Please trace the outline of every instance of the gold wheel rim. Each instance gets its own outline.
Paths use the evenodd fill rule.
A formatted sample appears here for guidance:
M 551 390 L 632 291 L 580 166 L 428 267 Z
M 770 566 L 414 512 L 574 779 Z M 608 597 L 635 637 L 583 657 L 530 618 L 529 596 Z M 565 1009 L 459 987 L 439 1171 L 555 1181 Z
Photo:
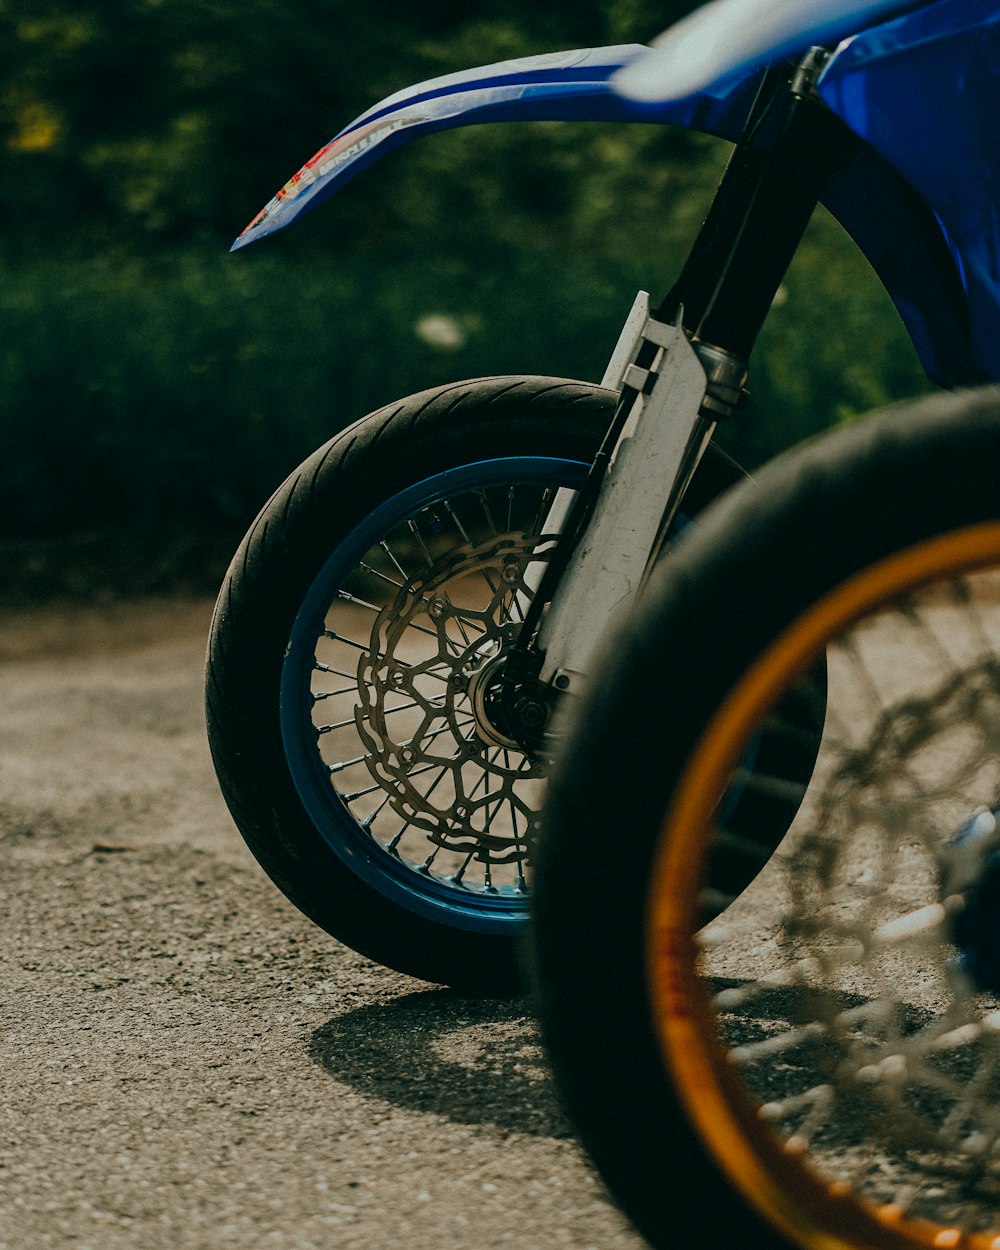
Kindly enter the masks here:
M 809 1250 L 896 1250 L 924 1246 L 940 1250 L 1000 1250 L 1000 1231 L 966 1233 L 959 1228 L 907 1217 L 890 1204 L 877 1205 L 822 1177 L 758 1118 L 756 1104 L 733 1071 L 714 1024 L 714 1015 L 696 971 L 696 912 L 701 876 L 716 803 L 752 731 L 783 690 L 823 652 L 826 642 L 873 610 L 946 575 L 956 576 L 1000 563 L 1000 522 L 960 530 L 891 556 L 845 582 L 803 614 L 746 673 L 712 721 L 688 763 L 661 832 L 651 880 L 646 935 L 647 970 L 653 1022 L 665 1063 L 688 1115 L 714 1159 L 744 1199 L 790 1239 Z

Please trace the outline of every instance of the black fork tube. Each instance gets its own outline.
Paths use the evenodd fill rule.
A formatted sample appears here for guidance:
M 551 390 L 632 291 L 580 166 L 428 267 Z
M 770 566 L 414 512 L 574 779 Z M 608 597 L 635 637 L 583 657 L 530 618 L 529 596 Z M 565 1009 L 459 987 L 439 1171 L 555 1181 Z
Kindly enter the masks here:
M 657 320 L 673 324 L 679 317 L 691 338 L 745 363 L 829 177 L 849 155 L 858 141 L 842 123 L 815 101 L 798 97 L 791 88 L 788 71 L 768 71 L 741 138 L 730 160 L 711 207 L 677 282 L 653 313 Z M 625 385 L 607 433 L 532 602 L 504 672 L 504 705 L 512 725 L 517 724 L 516 705 L 520 690 L 538 701 L 547 697 L 531 688 L 542 660 L 533 647 L 538 625 L 592 512 L 612 452 L 637 395 Z M 648 368 L 657 349 L 649 342 L 641 346 L 636 363 Z
M 786 82 L 765 84 L 745 134 L 734 151 L 707 216 L 677 281 L 655 312 L 657 319 L 673 323 L 682 311 L 684 327 L 693 338 L 719 348 L 746 362 L 829 177 L 847 160 L 860 140 L 837 118 L 816 101 L 795 95 Z

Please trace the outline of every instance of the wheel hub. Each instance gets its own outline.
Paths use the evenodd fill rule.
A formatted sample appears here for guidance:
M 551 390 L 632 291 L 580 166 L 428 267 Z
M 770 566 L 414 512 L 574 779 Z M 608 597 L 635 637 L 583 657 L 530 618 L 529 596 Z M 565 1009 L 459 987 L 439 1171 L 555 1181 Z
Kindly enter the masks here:
M 502 700 L 503 686 L 503 673 L 508 656 L 506 646 L 500 651 L 483 662 L 470 677 L 467 689 L 476 723 L 475 731 L 482 743 L 522 751 L 522 745 L 507 728 Z M 508 631 L 516 637 L 516 630 Z M 504 644 L 510 640 L 505 637 Z

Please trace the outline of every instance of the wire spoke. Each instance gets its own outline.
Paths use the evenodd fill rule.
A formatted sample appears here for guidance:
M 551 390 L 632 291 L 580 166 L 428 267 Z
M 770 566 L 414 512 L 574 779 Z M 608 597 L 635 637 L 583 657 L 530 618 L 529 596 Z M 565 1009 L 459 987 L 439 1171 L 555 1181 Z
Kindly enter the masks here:
M 309 705 L 317 749 L 335 792 L 367 835 L 402 866 L 439 884 L 482 898 L 527 896 L 528 836 L 540 798 L 544 768 L 522 753 L 486 741 L 466 688 L 477 668 L 498 658 L 509 643 L 509 626 L 522 621 L 531 592 L 522 586 L 523 570 L 537 557 L 537 533 L 551 509 L 554 489 L 500 482 L 440 499 L 397 521 L 394 530 L 372 545 L 333 594 L 333 603 L 319 633 Z M 339 656 L 334 648 L 344 646 L 357 654 L 358 668 Z M 353 739 L 356 749 L 340 750 Z M 535 530 L 530 538 L 519 525 Z
M 487 523 L 495 537 L 501 532 L 498 530 L 490 509 L 488 500 L 484 490 L 480 490 L 478 494 Z
M 981 574 L 962 575 L 961 586 L 933 582 L 852 622 L 828 644 L 828 693 L 825 714 L 811 680 L 771 703 L 779 709 L 751 730 L 756 750 L 747 749 L 701 856 L 704 877 L 700 896 L 717 916 L 696 936 L 697 965 L 732 1073 L 792 1156 L 802 1155 L 826 1182 L 908 1218 L 936 1221 L 944 1230 L 939 1246 L 983 1231 L 996 1238 L 1000 1177 L 1000 996 L 977 986 L 966 946 L 973 929 L 955 929 L 955 917 L 971 906 L 969 890 L 1000 850 L 1000 838 L 956 861 L 952 835 L 1000 800 L 1000 666 L 980 607 L 995 598 L 995 581 L 980 600 Z M 736 815 L 746 798 L 798 814 L 776 854 L 763 826 Z M 710 873 L 734 854 L 757 855 L 762 872 L 739 896 L 715 886 Z M 771 765 L 777 760 L 808 757 L 809 735 L 787 709 L 804 708 L 825 729 L 812 778 Z

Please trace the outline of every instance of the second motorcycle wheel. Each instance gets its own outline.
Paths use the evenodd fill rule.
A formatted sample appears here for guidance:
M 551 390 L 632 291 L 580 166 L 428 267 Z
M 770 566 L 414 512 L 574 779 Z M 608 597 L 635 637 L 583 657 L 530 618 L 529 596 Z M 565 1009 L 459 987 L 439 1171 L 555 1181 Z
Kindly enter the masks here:
M 553 778 L 537 877 L 534 949 L 543 1032 L 567 1106 L 612 1193 L 652 1245 L 821 1250 L 995 1250 L 1000 1244 L 1000 556 L 1000 392 L 928 400 L 840 431 L 762 471 L 755 492 L 737 491 L 701 520 L 608 651 Z M 802 805 L 781 846 L 745 891 L 719 894 L 714 860 L 747 837 L 731 820 L 735 799 L 748 789 L 791 797 Z M 824 736 L 811 780 L 746 765 L 764 733 L 800 742 L 801 730 L 785 707 L 826 707 Z M 825 689 L 815 680 L 820 656 L 827 658 Z
M 546 378 L 509 377 L 459 383 L 415 395 L 365 418 L 331 440 L 290 477 L 263 510 L 234 559 L 218 600 L 208 651 L 207 716 L 214 763 L 231 812 L 254 855 L 289 899 L 331 934 L 388 967 L 477 994 L 507 994 L 520 986 L 518 944 L 526 919 L 530 887 L 528 856 L 545 788 L 545 764 L 526 753 L 493 712 L 491 685 L 515 636 L 553 545 L 544 524 L 557 492 L 578 489 L 610 420 L 617 395 L 592 385 Z M 693 512 L 743 476 L 733 463 L 714 450 L 703 462 L 684 504 Z

